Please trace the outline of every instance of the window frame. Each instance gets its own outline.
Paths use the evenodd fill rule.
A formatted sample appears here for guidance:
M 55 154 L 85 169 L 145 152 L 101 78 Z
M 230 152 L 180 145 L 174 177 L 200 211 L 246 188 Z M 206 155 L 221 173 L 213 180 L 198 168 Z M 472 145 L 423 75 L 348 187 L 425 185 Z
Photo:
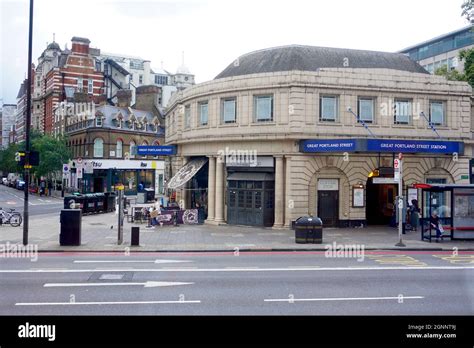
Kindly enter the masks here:
M 441 100 L 430 100 L 429 103 L 429 121 L 432 125 L 441 126 L 445 126 L 446 124 L 446 112 L 447 108 L 446 106 L 446 102 Z M 436 122 L 433 122 L 432 115 L 432 105 L 435 104 L 441 104 L 442 110 L 442 119 L 441 123 Z
M 123 141 L 121 139 L 117 139 L 116 144 L 116 157 L 119 158 L 123 158 Z M 120 153 L 119 151 L 120 148 Z M 120 147 L 119 145 L 120 143 Z
M 401 98 L 397 98 L 395 99 L 394 100 L 394 105 L 393 109 L 394 115 L 394 120 L 393 120 L 395 125 L 411 125 L 412 113 L 413 112 L 412 107 L 413 102 L 411 99 Z M 399 115 L 402 116 L 406 116 L 408 121 L 404 122 L 398 121 L 397 118 L 399 116 L 397 113 L 397 103 L 407 103 L 408 107 L 408 114 L 406 115 Z
M 358 97 L 357 106 L 357 110 L 358 122 L 362 121 L 365 123 L 369 123 L 374 124 L 375 122 L 376 98 L 374 97 L 370 97 L 360 96 L 362 97 Z M 361 115 L 361 101 L 371 101 L 372 105 L 372 116 L 371 120 L 363 119 Z
M 254 98 L 254 113 L 253 111 L 254 117 L 254 122 L 262 123 L 269 122 L 273 122 L 274 120 L 274 98 L 273 94 L 263 94 L 261 95 L 255 95 Z M 270 99 L 270 118 L 259 118 L 258 111 L 258 101 L 261 99 Z
M 93 157 L 96 158 L 103 158 L 104 156 L 104 141 L 102 138 L 98 137 L 94 139 L 93 144 Z M 101 152 L 100 156 L 97 152 L 98 152 L 97 146 L 96 148 L 98 140 L 99 141 L 101 142 Z
M 227 97 L 221 99 L 221 124 L 234 124 L 236 123 L 237 111 L 237 98 L 235 97 Z M 225 118 L 225 108 L 226 102 L 231 102 L 229 101 L 233 101 L 234 105 L 234 111 L 233 120 L 231 121 L 226 121 Z
M 191 105 L 189 104 L 184 106 L 184 129 L 190 129 L 191 127 Z
M 89 77 L 88 82 L 88 94 L 93 94 L 93 79 L 90 79 Z
M 339 118 L 339 96 L 337 95 L 320 95 L 319 100 L 319 121 L 322 122 L 332 122 L 334 123 L 338 122 Z M 334 119 L 328 119 L 323 117 L 323 113 L 324 105 L 323 106 L 324 99 L 332 99 L 335 101 L 334 110 Z
M 207 101 L 202 101 L 198 103 L 199 109 L 199 125 L 202 126 L 207 126 L 209 122 L 209 102 Z M 206 120 L 207 121 L 203 122 L 203 114 L 202 110 L 205 105 L 206 109 Z

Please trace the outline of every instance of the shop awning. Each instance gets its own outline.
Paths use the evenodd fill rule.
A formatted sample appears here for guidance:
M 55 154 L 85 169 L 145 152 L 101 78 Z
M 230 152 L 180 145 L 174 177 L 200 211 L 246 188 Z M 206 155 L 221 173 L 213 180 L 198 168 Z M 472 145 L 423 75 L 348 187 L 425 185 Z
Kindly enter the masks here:
M 235 180 L 260 181 L 273 181 L 274 179 L 274 175 L 269 173 L 249 172 L 237 172 L 229 175 L 228 174 L 227 180 L 233 181 Z
M 195 175 L 196 175 L 201 168 L 205 165 L 208 160 L 207 158 L 201 158 L 197 159 L 193 159 L 182 167 L 171 179 L 168 184 L 168 189 L 176 189 L 182 186 L 187 182 Z

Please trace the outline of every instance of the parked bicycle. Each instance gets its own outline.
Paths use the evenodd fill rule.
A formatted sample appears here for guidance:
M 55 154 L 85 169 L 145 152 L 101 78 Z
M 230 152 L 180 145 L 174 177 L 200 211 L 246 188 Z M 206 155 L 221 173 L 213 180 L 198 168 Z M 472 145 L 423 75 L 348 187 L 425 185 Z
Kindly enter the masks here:
M 1 224 L 9 224 L 13 227 L 17 227 L 21 225 L 22 221 L 22 217 L 21 213 L 15 211 L 15 209 L 9 208 L 10 212 L 8 212 L 4 210 L 0 206 L 0 220 Z

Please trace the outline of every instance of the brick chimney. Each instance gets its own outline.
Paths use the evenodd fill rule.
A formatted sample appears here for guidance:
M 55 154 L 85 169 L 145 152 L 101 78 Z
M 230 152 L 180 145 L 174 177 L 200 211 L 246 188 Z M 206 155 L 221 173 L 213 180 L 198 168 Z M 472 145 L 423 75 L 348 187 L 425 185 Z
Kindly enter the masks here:
M 132 95 L 132 91 L 128 89 L 120 89 L 122 90 L 118 90 L 116 95 L 117 99 L 117 106 L 120 107 L 130 107 L 131 103 Z
M 71 49 L 73 53 L 81 54 L 85 55 L 89 55 L 89 50 L 90 40 L 86 38 L 76 37 L 71 38 L 72 44 L 72 49 Z
M 140 110 L 152 112 L 157 108 L 159 104 L 158 101 L 161 96 L 161 88 L 157 86 L 153 85 L 146 85 L 136 88 L 136 102 L 134 106 L 135 109 Z

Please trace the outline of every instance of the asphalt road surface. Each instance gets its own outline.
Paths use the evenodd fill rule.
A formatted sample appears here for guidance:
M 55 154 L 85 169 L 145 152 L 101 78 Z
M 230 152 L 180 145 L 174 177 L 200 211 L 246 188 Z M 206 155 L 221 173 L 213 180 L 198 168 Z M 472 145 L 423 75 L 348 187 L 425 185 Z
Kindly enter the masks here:
M 474 315 L 474 252 L 388 252 L 366 252 L 363 258 L 329 258 L 322 252 L 188 253 L 135 253 L 131 255 L 124 253 L 40 253 L 37 258 L 8 258 L 0 259 L 0 315 L 261 315 Z
M 30 216 L 40 215 L 55 214 L 59 215 L 60 211 L 63 207 L 63 201 L 56 198 L 29 194 L 29 210 Z M 12 208 L 19 212 L 23 213 L 24 203 L 24 191 L 22 191 L 12 188 L 0 184 L 0 207 L 7 211 Z

